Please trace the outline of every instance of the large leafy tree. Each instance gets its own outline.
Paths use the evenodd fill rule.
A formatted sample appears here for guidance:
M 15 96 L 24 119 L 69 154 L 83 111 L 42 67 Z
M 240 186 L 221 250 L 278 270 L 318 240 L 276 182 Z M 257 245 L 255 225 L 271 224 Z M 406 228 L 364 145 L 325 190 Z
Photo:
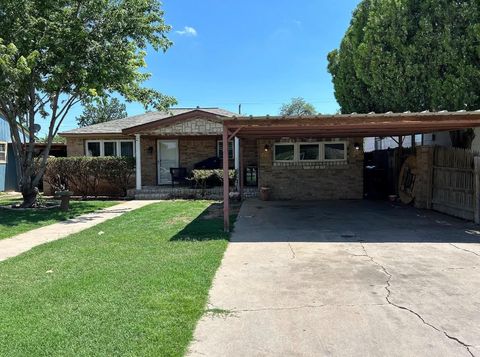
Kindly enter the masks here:
M 84 104 L 83 112 L 77 119 L 77 124 L 81 127 L 83 127 L 91 125 L 119 119 L 127 117 L 126 106 L 125 104 L 120 102 L 117 98 L 112 98 L 104 97 L 96 101 L 88 102 Z
M 315 115 L 316 113 L 315 107 L 311 104 L 307 102 L 301 97 L 291 99 L 290 103 L 286 103 L 281 106 L 280 111 L 280 115 L 285 116 L 292 116 L 311 115 Z
M 333 78 L 336 97 L 343 113 L 358 112 L 362 113 L 369 112 L 443 110 L 475 110 L 480 108 L 480 2 L 473 0 L 452 1 L 448 0 L 363 0 L 354 12 L 352 20 L 339 48 L 328 55 L 329 64 L 328 68 Z
M 21 191 L 24 199 L 23 206 L 28 207 L 35 203 L 38 191 L 37 186 L 44 172 L 52 140 L 57 133 L 62 122 L 72 107 L 83 100 L 119 93 L 128 101 L 138 101 L 148 108 L 164 109 L 175 102 L 173 98 L 164 95 L 154 90 L 142 87 L 142 83 L 151 76 L 141 69 L 146 66 L 145 57 L 147 48 L 166 51 L 171 44 L 166 35 L 170 28 L 164 23 L 161 5 L 157 0 L 0 0 L 0 114 L 9 122 Z M 47 144 L 39 159 L 35 158 L 34 151 L 36 124 L 48 127 Z

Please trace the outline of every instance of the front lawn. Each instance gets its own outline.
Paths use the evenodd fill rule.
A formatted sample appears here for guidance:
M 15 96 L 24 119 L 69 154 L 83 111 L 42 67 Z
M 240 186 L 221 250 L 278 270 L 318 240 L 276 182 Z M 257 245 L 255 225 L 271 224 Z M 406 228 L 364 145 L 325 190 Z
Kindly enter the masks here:
M 215 214 L 201 214 L 213 203 L 205 201 L 176 201 L 150 205 L 61 240 L 37 247 L 22 255 L 0 263 L 0 355 L 5 356 L 181 356 L 185 353 L 196 323 L 203 313 L 211 283 L 227 245 L 227 234 L 223 233 L 223 221 Z
M 82 214 L 93 212 L 120 203 L 115 201 L 72 201 L 70 211 L 64 213 L 58 209 L 42 210 L 14 211 L 10 210 L 0 209 L 0 239 L 8 238 L 27 231 L 64 220 L 76 217 Z M 19 202 L 20 198 L 13 199 L 8 195 L 2 195 L 0 198 L 0 205 L 10 205 L 15 202 Z

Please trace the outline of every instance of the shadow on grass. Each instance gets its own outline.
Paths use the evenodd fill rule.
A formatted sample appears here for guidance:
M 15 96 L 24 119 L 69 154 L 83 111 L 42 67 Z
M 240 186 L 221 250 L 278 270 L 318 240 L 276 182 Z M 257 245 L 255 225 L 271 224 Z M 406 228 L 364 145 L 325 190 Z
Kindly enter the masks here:
M 26 224 L 33 225 L 40 225 L 43 223 L 55 221 L 64 221 L 75 217 L 85 213 L 93 212 L 104 207 L 94 202 L 82 201 L 75 201 L 71 203 L 70 211 L 66 212 L 62 211 L 58 208 L 49 209 L 47 210 L 14 210 L 0 209 L 0 226 L 9 227 L 13 227 Z
M 205 210 L 170 239 L 170 241 L 201 241 L 224 240 L 229 240 L 230 234 L 223 231 L 223 217 L 218 213 L 223 211 L 223 205 L 220 203 L 215 203 L 208 206 Z M 233 230 L 235 221 L 237 216 L 237 213 L 230 215 L 231 230 Z

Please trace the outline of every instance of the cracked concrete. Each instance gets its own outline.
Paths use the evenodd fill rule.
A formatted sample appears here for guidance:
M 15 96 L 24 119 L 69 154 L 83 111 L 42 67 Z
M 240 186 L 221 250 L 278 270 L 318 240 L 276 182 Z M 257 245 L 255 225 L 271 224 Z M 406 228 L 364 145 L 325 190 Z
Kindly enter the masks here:
M 233 236 L 210 292 L 209 308 L 228 310 L 231 314 L 220 316 L 206 314 L 199 322 L 188 355 L 193 356 L 480 356 L 480 277 L 477 270 L 480 265 L 480 236 L 469 233 L 476 230 L 475 225 L 438 214 L 390 204 L 355 201 L 303 203 L 295 202 L 262 202 L 249 199 L 242 207 Z
M 448 334 L 448 333 L 429 323 L 417 312 L 407 307 L 396 304 L 392 301 L 392 297 L 391 282 L 392 276 L 384 266 L 375 261 L 375 259 L 369 255 L 363 243 L 360 243 L 365 254 L 375 265 L 379 266 L 384 273 L 387 277 L 385 284 L 385 289 L 387 293 L 385 297 L 386 301 L 391 305 L 399 309 L 407 311 L 411 313 L 420 319 L 422 323 L 445 335 L 448 338 L 455 341 L 464 347 L 465 347 L 468 352 L 471 356 L 474 356 L 470 348 L 474 346 L 469 345 L 457 338 Z M 461 250 L 472 252 L 467 250 L 463 249 Z M 451 243 L 451 245 L 456 246 Z

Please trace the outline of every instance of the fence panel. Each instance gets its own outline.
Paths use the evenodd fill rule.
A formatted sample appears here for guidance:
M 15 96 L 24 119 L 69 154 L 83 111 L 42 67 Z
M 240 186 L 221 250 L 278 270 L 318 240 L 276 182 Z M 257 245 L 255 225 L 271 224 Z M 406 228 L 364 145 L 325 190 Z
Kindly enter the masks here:
M 437 147 L 434 154 L 433 175 L 432 209 L 461 218 L 469 220 L 474 220 L 475 206 L 474 198 L 475 194 L 474 164 L 474 155 L 473 151 L 461 149 Z

